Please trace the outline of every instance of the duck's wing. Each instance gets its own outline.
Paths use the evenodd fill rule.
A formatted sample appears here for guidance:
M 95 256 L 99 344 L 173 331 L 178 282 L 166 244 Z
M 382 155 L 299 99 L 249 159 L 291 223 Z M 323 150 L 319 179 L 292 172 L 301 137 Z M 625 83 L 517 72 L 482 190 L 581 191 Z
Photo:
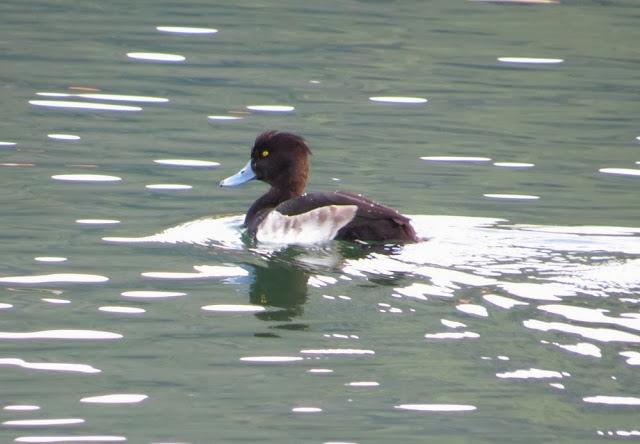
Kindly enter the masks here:
M 328 241 L 336 238 L 339 231 L 353 221 L 358 209 L 356 205 L 326 205 L 299 214 L 289 215 L 282 214 L 277 208 L 266 215 L 259 224 L 256 231 L 256 241 L 263 243 L 288 244 L 309 244 Z
M 357 239 L 379 241 L 391 240 L 408 241 L 416 241 L 417 237 L 409 219 L 396 211 L 358 194 L 348 192 L 339 191 L 324 193 L 311 193 L 283 202 L 274 209 L 285 216 L 297 216 L 323 207 L 338 206 L 357 206 L 354 217 L 338 230 L 335 239 L 353 240 Z

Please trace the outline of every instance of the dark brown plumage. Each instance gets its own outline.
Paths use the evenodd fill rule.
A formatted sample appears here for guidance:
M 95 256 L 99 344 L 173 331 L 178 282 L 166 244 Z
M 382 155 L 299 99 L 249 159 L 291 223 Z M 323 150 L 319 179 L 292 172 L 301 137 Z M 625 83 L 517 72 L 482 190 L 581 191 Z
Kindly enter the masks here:
M 239 174 L 247 174 L 245 170 L 253 170 L 254 178 L 265 182 L 272 187 L 255 201 L 246 214 L 245 223 L 251 236 L 255 237 L 258 228 L 269 212 L 275 210 L 284 215 L 291 216 L 299 215 L 322 207 L 352 205 L 357 206 L 357 210 L 352 220 L 339 229 L 334 239 L 347 240 L 417 242 L 417 237 L 409 219 L 396 211 L 357 194 L 342 191 L 330 192 L 320 192 L 303 194 L 309 174 L 309 158 L 311 151 L 302 137 L 291 133 L 274 131 L 268 131 L 258 136 L 251 151 L 251 161 Z M 238 184 L 229 178 L 220 183 L 224 186 Z

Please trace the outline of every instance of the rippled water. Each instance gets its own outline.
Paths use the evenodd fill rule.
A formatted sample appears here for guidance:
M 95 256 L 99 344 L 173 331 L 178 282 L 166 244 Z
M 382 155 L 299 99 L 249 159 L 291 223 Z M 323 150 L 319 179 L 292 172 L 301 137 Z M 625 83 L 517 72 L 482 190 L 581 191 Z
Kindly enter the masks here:
M 400 442 L 594 442 L 640 439 L 640 238 L 638 188 L 640 157 L 637 4 L 631 0 L 612 2 L 534 1 L 334 2 L 305 5 L 299 2 L 41 2 L 12 0 L 2 4 L 0 161 L 3 235 L 0 268 L 1 442 L 87 442 L 184 443 L 235 442 L 375 443 Z M 241 232 L 242 213 L 265 187 L 256 183 L 240 189 L 219 189 L 216 183 L 245 165 L 254 136 L 270 127 L 304 134 L 313 149 L 311 189 L 349 189 L 393 206 L 412 218 L 422 241 L 415 244 L 370 246 L 345 243 L 306 246 L 250 245 Z

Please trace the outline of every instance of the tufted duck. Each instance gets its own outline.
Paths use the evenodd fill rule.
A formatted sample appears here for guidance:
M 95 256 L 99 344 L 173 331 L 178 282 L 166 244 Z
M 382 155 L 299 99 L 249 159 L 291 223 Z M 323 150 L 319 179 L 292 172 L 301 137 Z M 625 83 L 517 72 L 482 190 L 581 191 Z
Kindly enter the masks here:
M 268 131 L 256 137 L 249 162 L 236 174 L 221 181 L 220 186 L 227 187 L 239 185 L 254 179 L 266 182 L 272 187 L 254 202 L 247 212 L 244 223 L 251 237 L 260 242 L 279 243 L 311 243 L 332 240 L 393 241 L 414 242 L 418 239 L 409 219 L 391 208 L 386 207 L 357 194 L 342 191 L 330 192 L 304 193 L 309 171 L 309 158 L 311 151 L 302 137 L 288 132 Z

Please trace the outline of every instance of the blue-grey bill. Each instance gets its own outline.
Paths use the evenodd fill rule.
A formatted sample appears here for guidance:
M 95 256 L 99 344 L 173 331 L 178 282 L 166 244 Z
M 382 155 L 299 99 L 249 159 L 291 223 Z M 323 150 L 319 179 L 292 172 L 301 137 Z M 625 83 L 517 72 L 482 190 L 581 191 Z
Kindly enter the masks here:
M 250 161 L 237 173 L 221 181 L 219 185 L 222 187 L 228 187 L 237 186 L 243 184 L 256 178 L 256 176 L 251 166 L 251 159 Z

